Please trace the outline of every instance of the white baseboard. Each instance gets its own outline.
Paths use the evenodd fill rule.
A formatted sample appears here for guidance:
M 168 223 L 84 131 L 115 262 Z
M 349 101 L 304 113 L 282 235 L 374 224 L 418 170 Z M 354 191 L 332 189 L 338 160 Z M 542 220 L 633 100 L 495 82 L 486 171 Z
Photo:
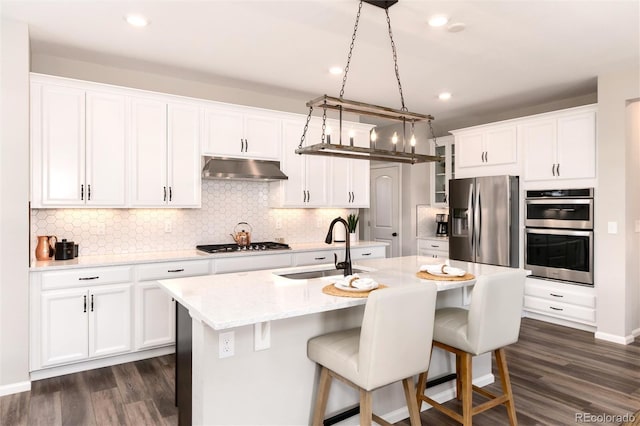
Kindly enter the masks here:
M 640 328 L 638 328 L 632 331 L 632 336 L 633 334 L 634 338 L 636 338 L 640 336 Z
M 24 381 L 0 386 L 0 397 L 3 396 L 32 390 L 31 389 L 31 381 Z
M 32 371 L 30 375 L 31 381 L 44 379 L 82 371 L 105 367 L 145 359 L 169 354 L 175 352 L 175 345 L 157 348 L 115 356 L 77 363 L 48 368 Z
M 602 332 L 595 332 L 595 339 L 603 340 L 614 343 L 626 345 L 633 343 L 635 339 L 633 334 L 625 336 L 620 336 Z
M 452 399 L 455 398 L 456 387 L 454 379 L 449 382 L 447 382 L 434 387 L 427 390 L 427 395 L 439 403 L 443 403 Z M 408 408 L 406 406 L 380 416 L 385 420 L 391 423 L 396 423 L 409 417 Z M 473 384 L 479 387 L 487 386 L 495 381 L 495 376 L 492 374 L 487 374 L 473 380 Z M 425 411 L 432 408 L 431 406 L 423 402 L 420 411 Z

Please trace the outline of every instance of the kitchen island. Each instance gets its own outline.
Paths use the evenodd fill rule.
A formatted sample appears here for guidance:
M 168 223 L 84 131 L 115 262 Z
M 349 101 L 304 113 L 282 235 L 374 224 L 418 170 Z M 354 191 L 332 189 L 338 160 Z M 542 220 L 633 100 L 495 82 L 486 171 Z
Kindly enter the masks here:
M 160 281 L 161 286 L 181 305 L 179 309 L 184 313 L 178 325 L 179 329 L 189 322 L 192 351 L 191 398 L 192 424 L 247 424 L 300 425 L 309 423 L 317 381 L 317 367 L 306 357 L 306 346 L 308 338 L 332 331 L 360 326 L 366 299 L 331 296 L 323 293 L 322 288 L 336 279 L 329 277 L 301 280 L 293 280 L 280 276 L 285 273 L 334 268 L 327 265 L 173 279 Z M 436 262 L 433 258 L 411 256 L 399 258 L 360 260 L 353 267 L 367 271 L 360 273 L 390 287 L 419 283 L 438 286 L 438 307 L 465 305 L 468 301 L 468 290 L 476 281 L 427 281 L 415 276 L 421 265 Z M 374 395 L 374 410 L 386 420 L 393 422 L 408 417 L 401 384 L 392 384 L 376 391 Z M 336 380 L 333 384 L 327 409 L 327 417 L 359 404 L 357 392 Z M 474 385 L 483 386 L 493 382 L 490 353 L 474 358 Z M 454 371 L 455 362 L 445 353 L 434 349 L 429 378 L 439 377 Z M 451 265 L 465 270 L 477 276 L 499 274 L 510 268 L 452 261 Z M 429 389 L 429 394 L 437 400 L 448 400 L 454 396 L 453 383 L 449 382 Z M 358 417 L 346 419 L 343 424 L 358 424 Z

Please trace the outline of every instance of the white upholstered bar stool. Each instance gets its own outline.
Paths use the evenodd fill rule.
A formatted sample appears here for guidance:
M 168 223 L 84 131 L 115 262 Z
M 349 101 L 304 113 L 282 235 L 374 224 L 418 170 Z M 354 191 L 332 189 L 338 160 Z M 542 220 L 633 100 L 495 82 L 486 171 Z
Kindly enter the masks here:
M 426 283 L 404 287 L 379 289 L 370 293 L 366 304 L 361 328 L 339 331 L 315 337 L 309 340 L 307 348 L 308 357 L 320 365 L 321 370 L 313 416 L 313 425 L 322 426 L 332 378 L 336 378 L 358 389 L 360 393 L 360 425 L 371 425 L 372 417 L 378 424 L 390 424 L 372 413 L 372 390 L 398 381 L 402 381 L 412 426 L 420 425 L 420 419 L 415 393 L 414 376 L 428 368 L 432 343 L 433 323 L 437 290 L 435 285 Z
M 474 287 L 469 309 L 455 308 L 443 308 L 436 311 L 434 326 L 433 345 L 456 354 L 456 396 L 462 403 L 462 415 L 438 403 L 424 394 L 428 372 L 422 373 L 419 378 L 417 395 L 418 405 L 423 401 L 464 425 L 472 425 L 472 416 L 498 405 L 505 404 L 511 425 L 517 425 L 517 421 L 510 380 L 504 351 L 505 347 L 518 341 L 523 303 L 524 284 L 526 273 L 520 269 L 504 273 L 479 277 Z M 495 353 L 496 361 L 500 375 L 503 394 L 498 396 L 472 384 L 472 356 L 492 351 Z M 490 399 L 474 408 L 472 402 L 473 390 Z

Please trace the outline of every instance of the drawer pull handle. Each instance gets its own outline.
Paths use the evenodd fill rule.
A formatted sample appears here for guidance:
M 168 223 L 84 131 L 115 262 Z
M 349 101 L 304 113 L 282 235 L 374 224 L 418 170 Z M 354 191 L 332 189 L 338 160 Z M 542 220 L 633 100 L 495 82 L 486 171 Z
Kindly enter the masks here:
M 562 298 L 565 296 L 561 295 L 552 293 L 549 294 L 554 297 Z
M 82 281 L 85 280 L 92 280 L 99 279 L 99 276 L 94 276 L 90 277 L 81 277 L 78 279 Z
M 368 252 L 370 253 L 362 253 L 362 256 L 369 256 L 373 253 Z
M 563 309 L 561 308 L 555 308 L 557 307 L 550 306 L 550 309 L 558 311 L 563 311 Z
M 327 258 L 323 256 L 324 257 L 316 257 L 313 259 L 318 260 L 324 260 Z
M 169 270 L 166 272 L 170 273 L 173 273 L 184 272 L 184 271 L 183 267 L 182 269 L 177 269 Z
M 441 246 L 437 245 L 433 245 L 432 243 L 431 247 L 435 248 L 439 248 Z
M 91 302 L 90 309 L 92 313 L 94 310 L 94 296 L 92 293 L 91 298 Z
M 83 304 L 84 308 L 83 306 L 83 312 L 86 313 L 87 311 L 87 296 L 85 295 L 84 294 L 83 299 L 84 299 Z

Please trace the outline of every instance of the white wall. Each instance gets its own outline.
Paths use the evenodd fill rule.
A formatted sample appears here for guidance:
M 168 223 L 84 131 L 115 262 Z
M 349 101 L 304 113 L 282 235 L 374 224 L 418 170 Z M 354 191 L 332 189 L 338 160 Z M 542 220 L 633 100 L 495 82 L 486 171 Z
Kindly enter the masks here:
M 640 221 L 640 99 L 628 104 L 626 111 L 627 140 L 626 147 L 626 171 L 627 193 L 626 197 L 628 201 L 626 215 L 626 258 L 628 289 L 627 307 L 628 311 L 626 329 L 631 331 L 635 336 L 640 336 L 640 234 L 635 229 L 635 224 Z
M 639 328 L 637 311 L 639 307 L 637 293 L 638 282 L 637 261 L 637 244 L 632 243 L 634 230 L 630 225 L 636 220 L 640 219 L 637 204 L 634 200 L 638 197 L 637 187 L 638 173 L 631 169 L 637 170 L 640 164 L 628 155 L 636 150 L 627 123 L 627 109 L 628 101 L 640 98 L 640 69 L 636 68 L 606 74 L 598 77 L 597 159 L 598 169 L 598 185 L 596 189 L 595 222 L 595 259 L 594 266 L 597 300 L 596 314 L 597 328 L 596 337 L 623 343 L 631 341 L 633 330 Z M 608 222 L 617 222 L 618 234 L 608 234 Z
M 29 389 L 28 354 L 28 303 L 29 289 L 28 272 L 29 252 L 28 241 L 29 217 L 28 213 L 29 171 L 29 45 L 27 26 L 17 22 L 1 19 L 1 103 L 2 107 L 0 131 L 0 333 L 0 395 Z

